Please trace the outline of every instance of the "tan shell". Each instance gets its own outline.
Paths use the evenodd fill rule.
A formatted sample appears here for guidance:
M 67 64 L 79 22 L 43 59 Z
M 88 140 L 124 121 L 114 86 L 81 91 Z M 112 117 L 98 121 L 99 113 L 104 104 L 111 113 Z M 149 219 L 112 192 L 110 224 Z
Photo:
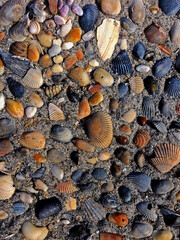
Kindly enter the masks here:
M 145 9 L 143 0 L 132 0 L 129 7 L 129 13 L 130 17 L 134 23 L 140 23 L 144 21 L 145 17 Z
M 171 41 L 175 43 L 178 47 L 179 49 L 180 47 L 180 19 L 179 19 L 175 20 L 175 21 L 172 27 L 171 28 L 170 33 Z
M 27 56 L 27 51 L 28 45 L 26 43 L 22 42 L 15 42 L 11 44 L 10 48 L 10 52 L 15 55 L 25 57 Z
M 105 70 L 101 68 L 98 68 L 94 73 L 94 80 L 99 83 L 104 87 L 108 87 L 112 85 L 114 82 L 114 78 Z
M 48 190 L 48 186 L 40 179 L 34 179 L 34 182 L 36 189 L 41 190 L 45 192 Z
M 115 20 L 113 19 L 108 18 L 104 19 L 102 24 L 97 28 L 97 43 L 100 55 L 103 61 L 105 61 L 111 57 L 114 51 L 115 46 L 119 38 L 120 26 L 120 21 Z
M 81 119 L 82 119 L 90 115 L 91 111 L 88 100 L 87 99 L 83 99 L 79 104 L 78 114 L 78 118 Z
M 23 118 L 24 114 L 24 108 L 21 102 L 10 99 L 6 99 L 6 111 L 12 116 L 16 118 Z
M 134 121 L 136 117 L 136 111 L 133 109 L 130 110 L 123 115 L 123 120 L 128 123 L 130 123 Z
M 98 112 L 94 114 L 86 121 L 86 132 L 91 141 L 94 146 L 102 148 L 105 148 L 109 146 L 112 140 L 113 134 L 113 128 L 111 118 L 107 113 L 103 112 Z
M 32 34 L 39 34 L 39 33 L 41 29 L 40 24 L 36 21 L 32 21 L 30 24 L 29 28 L 29 32 Z
M 134 138 L 134 142 L 138 147 L 142 148 L 146 147 L 150 140 L 150 138 L 151 138 L 149 133 L 145 130 L 141 129 L 142 130 L 139 130 L 136 134 Z
M 52 61 L 49 55 L 47 54 L 43 55 L 42 55 L 39 60 L 39 62 L 40 66 L 44 68 L 49 67 L 52 63 Z
M 29 240 L 44 240 L 46 237 L 48 233 L 48 229 L 45 227 L 37 227 L 34 225 L 29 221 L 25 221 L 22 226 L 22 233 L 25 238 Z
M 31 132 L 29 133 L 25 133 L 22 135 L 20 140 L 19 141 L 21 145 L 30 149 L 38 149 L 36 150 L 44 148 L 45 144 L 45 139 L 44 135 L 38 132 Z
M 38 39 L 40 43 L 43 47 L 50 48 L 52 45 L 52 40 L 55 39 L 55 36 L 53 36 L 53 33 L 49 31 L 45 32 L 47 31 L 42 31 L 37 35 L 38 37 Z
M 9 175 L 0 175 L 0 200 L 3 200 L 11 198 L 15 191 L 15 187 L 13 187 L 13 181 L 11 176 Z
M 67 200 L 65 206 L 67 210 L 67 211 L 76 210 L 77 206 L 76 201 L 76 199 L 71 197 L 68 199 Z
M 73 69 L 69 72 L 68 77 L 74 79 L 72 80 L 78 81 L 80 86 L 87 86 L 89 84 L 90 80 L 89 76 L 86 71 L 79 67 L 77 67 Z
M 121 9 L 121 4 L 120 0 L 101 0 L 100 3 L 102 12 L 106 14 L 114 15 L 118 15 L 120 13 Z
M 124 125 L 120 126 L 120 133 L 124 134 L 125 135 L 131 135 L 131 129 L 128 125 L 122 124 Z
M 108 160 L 110 157 L 110 153 L 108 152 L 100 152 L 98 155 L 99 160 L 104 161 Z
M 6 212 L 2 209 L 0 209 L 0 220 L 4 220 L 4 219 L 8 218 L 8 216 L 7 212 Z
M 24 77 L 21 81 L 22 84 L 27 87 L 32 88 L 40 88 L 43 83 L 43 80 L 41 70 L 37 67 L 35 68 L 30 68 Z
M 170 231 L 162 229 L 163 230 L 158 230 L 154 231 L 152 240 L 171 240 L 173 237 L 173 235 Z
M 95 147 L 90 144 L 86 141 L 84 140 L 78 139 L 74 141 L 74 143 L 78 149 L 79 148 L 81 150 L 89 152 L 94 152 L 95 148 Z
M 66 182 L 56 183 L 56 189 L 61 193 L 72 193 L 78 191 L 78 187 L 77 189 L 74 185 L 73 187 L 71 180 L 70 180 Z
M 43 106 L 44 104 L 43 100 L 42 100 L 38 94 L 34 93 L 33 93 L 29 95 L 28 98 L 30 102 L 32 105 L 33 106 L 39 108 Z
M 49 116 L 50 120 L 55 121 L 64 120 L 65 118 L 65 117 L 62 110 L 58 107 L 52 103 L 50 103 L 49 106 Z
M 170 143 L 164 143 L 157 146 L 156 147 L 154 151 L 155 153 L 155 158 L 153 158 L 152 157 L 151 162 L 161 173 L 165 173 L 168 172 L 175 166 L 180 162 L 180 146 L 178 146 L 174 144 Z
M 132 77 L 129 81 L 131 90 L 135 93 L 138 94 L 142 92 L 144 88 L 144 83 L 142 78 L 140 77 Z

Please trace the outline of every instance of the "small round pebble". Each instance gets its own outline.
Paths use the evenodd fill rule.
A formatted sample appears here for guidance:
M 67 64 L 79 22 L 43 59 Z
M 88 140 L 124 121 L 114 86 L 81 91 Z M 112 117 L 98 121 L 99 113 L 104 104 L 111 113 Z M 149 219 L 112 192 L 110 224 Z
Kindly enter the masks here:
M 57 63 L 62 63 L 63 61 L 63 56 L 62 55 L 58 55 L 53 58 L 54 63 L 59 64 Z
M 107 177 L 107 173 L 105 169 L 101 168 L 95 168 L 92 173 L 92 176 L 97 180 L 103 180 Z

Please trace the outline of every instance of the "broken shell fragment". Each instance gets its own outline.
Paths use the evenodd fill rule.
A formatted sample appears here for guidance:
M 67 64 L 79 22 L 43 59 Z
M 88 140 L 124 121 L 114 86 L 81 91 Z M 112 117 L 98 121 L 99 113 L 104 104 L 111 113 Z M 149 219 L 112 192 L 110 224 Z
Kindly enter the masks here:
M 22 233 L 26 239 L 33 240 L 44 240 L 46 237 L 48 233 L 48 229 L 45 227 L 37 227 L 34 225 L 29 221 L 25 221 L 22 226 Z
M 145 35 L 148 41 L 152 43 L 163 44 L 166 42 L 167 38 L 166 32 L 165 32 L 163 28 L 154 22 L 144 30 Z
M 56 183 L 56 189 L 61 193 L 72 193 L 78 191 L 78 190 L 79 189 L 74 186 L 73 185 L 71 181 L 70 180 L 66 182 L 64 182 Z
M 100 240 L 124 240 L 124 238 L 118 234 L 110 233 L 106 232 L 108 233 L 100 233 Z
M 25 133 L 22 135 L 20 140 L 19 141 L 21 145 L 30 149 L 38 149 L 36 150 L 44 148 L 45 144 L 45 139 L 44 135 L 38 132 L 28 132 L 30 133 Z
M 108 87 L 112 85 L 114 82 L 114 78 L 105 70 L 101 68 L 98 68 L 94 73 L 94 80 L 99 83 L 104 87 Z
M 78 114 L 78 118 L 82 119 L 90 115 L 91 111 L 89 103 L 87 99 L 83 99 L 80 103 L 79 105 Z
M 8 216 L 7 212 L 6 212 L 2 209 L 0 209 L 0 220 L 4 220 L 4 219 L 8 218 Z
M 0 112 L 3 108 L 4 110 L 5 104 L 5 97 L 3 93 L 0 93 Z

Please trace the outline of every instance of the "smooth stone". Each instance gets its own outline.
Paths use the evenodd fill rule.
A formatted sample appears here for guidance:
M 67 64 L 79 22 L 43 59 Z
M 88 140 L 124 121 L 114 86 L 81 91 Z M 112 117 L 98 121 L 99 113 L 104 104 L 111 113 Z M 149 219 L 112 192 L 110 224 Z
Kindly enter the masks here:
M 71 179 L 76 182 L 78 182 L 80 180 L 83 173 L 83 171 L 81 170 L 77 170 L 74 172 L 73 173 L 71 176 Z
M 105 169 L 101 168 L 95 168 L 92 173 L 92 176 L 97 180 L 103 180 L 107 177 L 107 173 Z
M 49 150 L 48 149 L 47 155 L 48 161 L 49 161 L 54 164 L 57 164 L 62 161 L 66 159 L 66 155 L 62 152 L 59 152 L 57 149 L 53 148 Z
M 153 226 L 150 224 L 146 222 L 142 222 L 144 223 L 137 223 L 133 226 L 132 231 L 134 238 L 141 239 L 143 239 L 152 235 L 153 230 Z
M 59 180 L 62 180 L 64 176 L 64 172 L 63 169 L 62 169 L 59 167 L 55 165 L 53 167 L 52 165 L 51 171 L 52 175 Z
M 121 186 L 120 186 L 118 190 L 119 194 L 119 195 L 123 201 L 124 202 L 129 202 L 131 199 L 131 190 L 125 186 L 123 185 Z
M 5 97 L 3 93 L 1 91 L 0 96 L 0 112 L 3 108 L 4 110 L 5 104 Z
M 48 51 L 49 56 L 52 57 L 56 56 L 57 55 L 61 52 L 61 47 L 58 45 L 57 44 L 53 44 L 52 46 Z

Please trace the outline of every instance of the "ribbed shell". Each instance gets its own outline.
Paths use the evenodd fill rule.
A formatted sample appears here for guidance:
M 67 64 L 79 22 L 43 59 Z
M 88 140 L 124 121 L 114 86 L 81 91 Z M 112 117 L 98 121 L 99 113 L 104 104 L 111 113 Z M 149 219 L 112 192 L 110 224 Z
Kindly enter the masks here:
M 170 78 L 166 80 L 165 87 L 165 92 L 170 96 L 176 97 L 180 97 L 180 80 L 177 78 Z
M 167 135 L 167 129 L 164 123 L 160 121 L 152 121 L 152 123 L 156 129 L 160 132 L 165 135 Z
M 150 187 L 151 183 L 151 178 L 149 176 L 142 172 L 132 172 L 134 173 L 130 173 L 127 177 L 129 181 L 130 180 L 137 189 L 142 192 L 146 192 Z
M 155 158 L 153 158 L 151 159 L 151 163 L 162 173 L 164 173 L 168 172 L 175 166 L 180 162 L 180 147 L 174 144 L 170 143 L 165 143 L 158 145 L 154 150 L 155 154 Z
M 132 65 L 129 58 L 128 54 L 123 50 L 112 60 L 111 65 L 112 66 L 110 66 L 114 73 L 118 73 L 120 75 L 124 75 L 131 74 L 133 72 Z
M 9 35 L 13 41 L 18 41 L 23 42 L 25 40 L 29 33 L 27 29 L 28 25 L 27 27 L 27 21 L 22 21 L 24 22 L 19 22 L 15 24 L 11 27 L 9 31 Z
M 164 116 L 166 116 L 170 118 L 172 117 L 172 114 L 169 103 L 164 100 L 166 99 L 162 98 L 159 104 L 159 108 L 161 112 Z
M 137 210 L 143 215 L 147 218 L 152 221 L 156 221 L 157 217 L 157 215 L 155 209 L 152 208 L 152 203 L 148 201 L 143 201 L 145 202 L 141 202 L 136 205 Z
M 133 142 L 134 140 L 134 142 L 138 147 L 142 148 L 146 147 L 150 140 L 150 138 L 151 138 L 149 133 L 145 130 L 142 129 L 138 131 L 135 136 Z
M 22 84 L 27 87 L 32 88 L 40 88 L 43 83 L 43 80 L 41 71 L 37 66 L 34 70 L 34 68 L 30 68 L 24 77 L 21 81 Z
M 58 84 L 56 85 L 54 85 L 45 87 L 45 94 L 50 98 L 52 98 L 59 94 L 62 88 L 62 85 Z
M 65 117 L 62 110 L 58 107 L 52 103 L 50 103 L 49 106 L 49 116 L 50 120 L 55 121 L 64 120 L 65 118 Z
M 172 64 L 172 60 L 170 58 L 166 57 L 164 58 L 163 58 L 157 61 L 154 65 L 152 70 L 154 75 L 154 76 L 159 78 L 162 77 L 170 71 Z
M 1 118 L 0 121 L 0 138 L 6 138 L 10 136 L 15 130 L 16 128 L 14 122 L 8 118 Z
M 137 94 L 139 94 L 143 91 L 144 87 L 144 83 L 142 78 L 137 76 L 136 77 L 132 77 L 129 81 L 130 83 L 130 87 L 133 92 Z
M 106 218 L 106 212 L 104 208 L 103 209 L 102 205 L 96 202 L 91 198 L 88 198 L 84 203 L 83 205 L 90 219 L 94 221 L 99 221 L 105 218 Z
M 11 198 L 15 191 L 15 187 L 13 187 L 13 181 L 10 175 L 0 175 L 0 200 L 3 200 Z
M 66 182 L 56 183 L 56 189 L 61 193 L 72 193 L 78 191 L 78 187 L 77 189 L 74 185 L 73 187 L 71 180 L 70 180 Z
M 166 15 L 173 15 L 177 13 L 180 9 L 180 4 L 179 0 L 159 0 L 159 6 Z
M 151 98 L 147 96 L 143 98 L 142 108 L 143 112 L 143 115 L 148 119 L 150 119 L 154 117 L 155 115 L 155 106 Z
M 112 140 L 113 134 L 113 130 L 112 123 L 110 115 L 104 112 L 96 112 L 98 113 L 94 113 L 86 122 L 86 132 L 91 141 L 94 146 L 102 148 L 105 148 L 109 146 Z

